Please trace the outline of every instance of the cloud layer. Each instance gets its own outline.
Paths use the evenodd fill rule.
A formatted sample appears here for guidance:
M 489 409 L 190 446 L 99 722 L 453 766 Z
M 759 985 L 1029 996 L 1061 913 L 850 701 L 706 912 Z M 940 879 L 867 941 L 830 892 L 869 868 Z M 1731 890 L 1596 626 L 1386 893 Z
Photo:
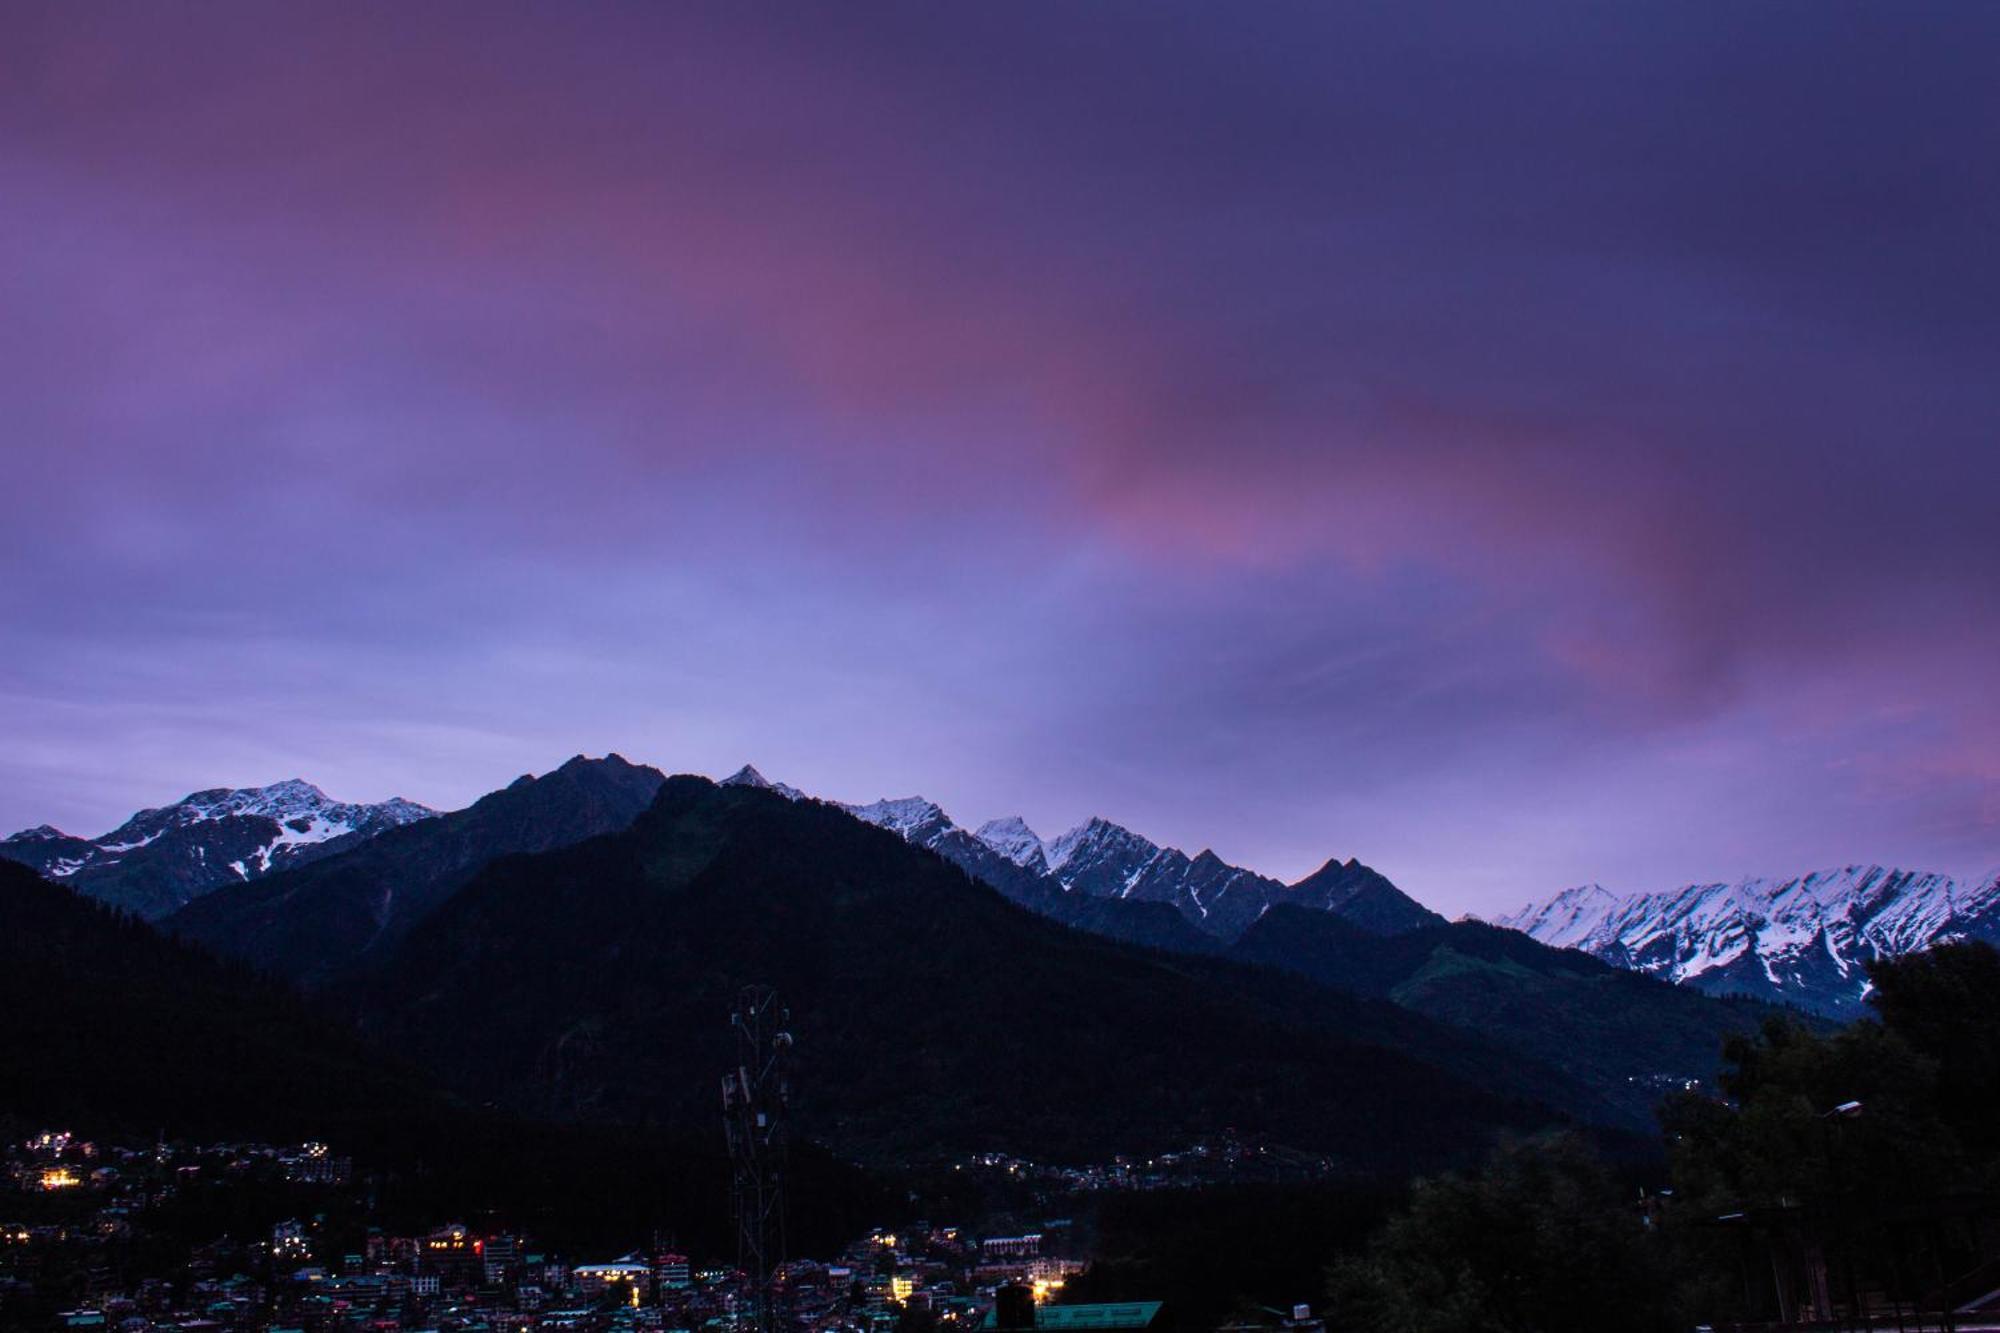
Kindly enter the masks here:
M 1872 858 L 1964 871 L 2000 859 L 2000 247 L 2000 105 L 1990 95 L 1991 7 L 1720 6 L 1221 10 L 1151 4 L 1126 7 L 603 8 L 14 6 L 0 12 L 0 380 L 11 519 L 0 531 L 0 822 L 101 826 L 193 787 L 305 774 L 344 796 L 455 802 L 582 748 L 716 772 L 741 762 L 845 798 L 922 789 L 971 821 L 1015 808 L 1052 827 L 1094 812 L 1285 875 L 1355 853 L 1445 909 L 1491 909 L 1579 878 L 1632 886 Z

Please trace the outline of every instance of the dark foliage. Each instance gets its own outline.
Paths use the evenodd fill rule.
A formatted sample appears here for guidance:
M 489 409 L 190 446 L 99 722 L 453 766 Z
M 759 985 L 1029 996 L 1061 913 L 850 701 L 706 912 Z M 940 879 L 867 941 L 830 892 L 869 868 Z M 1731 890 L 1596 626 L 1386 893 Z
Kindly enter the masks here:
M 1319 1303 L 1329 1255 L 1357 1252 L 1390 1211 L 1407 1197 L 1407 1187 L 1399 1181 L 1281 1185 L 1230 1186 L 1107 1196 L 1096 1219 L 1093 1264 L 1086 1273 L 1069 1281 L 1061 1296 L 1065 1303 L 1154 1299 L 1163 1301 L 1161 1329 L 1206 1333 L 1237 1313 L 1263 1306 Z
M 1969 942 L 1944 945 L 1899 959 L 1878 961 L 1868 969 L 1873 988 L 1870 998 L 1883 1023 L 1936 1068 L 1936 1112 L 1974 1158 L 1991 1168 L 2000 1161 L 2000 952 L 1988 943 Z
M 1331 1281 L 1336 1326 L 1385 1333 L 1686 1327 L 1696 1322 L 1775 1319 L 1774 1266 L 1800 1309 L 1805 1281 L 1790 1270 L 1804 1256 L 1821 1256 L 1837 1309 L 1862 1292 L 1906 1310 L 1991 1256 L 1977 1248 L 1975 1219 L 1993 1217 L 1989 1188 L 1996 1178 L 1991 1106 L 2000 1066 L 2000 956 L 1983 944 L 1954 944 L 1871 968 L 1881 1020 L 1830 1032 L 1781 1013 L 1724 1043 L 1720 1096 L 1682 1092 L 1662 1106 L 1676 1189 L 1649 1197 L 1608 1170 L 1574 1134 L 1511 1144 L 1475 1174 L 1425 1179 L 1364 1252 L 1337 1260 Z
M 686 1243 L 722 1254 L 727 1180 L 718 1133 L 536 1124 L 458 1103 L 269 980 L 161 936 L 150 927 L 8 863 L 0 863 L 0 1116 L 13 1125 L 62 1126 L 95 1135 L 289 1141 L 323 1138 L 376 1174 L 383 1216 L 420 1224 L 486 1210 L 562 1244 L 628 1244 L 664 1224 L 686 1229 Z M 801 1240 L 834 1245 L 888 1205 L 878 1185 L 807 1147 L 797 1161 L 794 1217 Z
M 256 1132 L 306 1138 L 377 1120 L 382 1106 L 420 1106 L 429 1094 L 423 1079 L 375 1060 L 358 1039 L 313 1014 L 290 991 L 258 979 L 250 970 L 167 940 L 145 924 L 8 863 L 0 866 L 0 1085 L 11 1111 L 66 1123 L 89 1116 L 104 1128 L 145 1135 L 162 1128 L 174 1134 L 218 1136 Z
M 1392 1218 L 1362 1255 L 1336 1262 L 1329 1279 L 1336 1327 L 1374 1333 L 1594 1333 L 1607 1327 L 1642 1331 L 1672 1329 L 1672 1277 L 1664 1252 L 1614 1175 L 1579 1138 L 1556 1136 L 1504 1144 L 1476 1174 L 1438 1176 L 1417 1183 L 1407 1207 Z

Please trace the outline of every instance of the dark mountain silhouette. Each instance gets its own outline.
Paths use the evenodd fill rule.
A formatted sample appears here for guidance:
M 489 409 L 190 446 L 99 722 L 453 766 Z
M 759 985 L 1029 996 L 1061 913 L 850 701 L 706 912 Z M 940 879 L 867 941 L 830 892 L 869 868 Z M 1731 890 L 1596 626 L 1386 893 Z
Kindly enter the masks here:
M 0 861 L 0 1077 L 0 1110 L 62 1124 L 83 1120 L 148 1135 L 160 1128 L 187 1134 L 266 1134 L 302 1138 L 379 1122 L 386 1106 L 414 1112 L 432 1101 L 427 1080 L 377 1060 L 354 1034 L 314 1014 L 287 989 L 165 937 L 143 922 L 45 880 L 24 867 Z
M 1330 860 L 1314 874 L 1292 886 L 1223 861 L 1212 849 L 1192 855 L 1161 845 L 1099 816 L 1046 842 L 1019 817 L 996 818 L 972 833 L 957 825 L 938 804 L 916 795 L 840 808 L 936 853 L 1016 901 L 1084 929 L 1192 952 L 1221 952 L 1271 907 L 1290 902 L 1341 916 L 1375 933 L 1390 934 L 1444 922 L 1377 872 L 1355 860 Z M 747 765 L 723 783 L 775 791 L 793 800 L 806 799 L 796 788 L 772 783 Z M 1125 906 L 1174 910 L 1187 929 L 1169 925 L 1158 911 L 1127 912 Z
M 467 808 L 392 830 L 338 855 L 253 882 L 221 888 L 169 917 L 166 929 L 226 956 L 242 959 L 314 990 L 337 984 L 384 955 L 414 926 L 496 856 L 551 849 L 625 827 L 650 803 L 664 775 L 614 754 L 595 760 L 579 756 L 541 777 L 524 776 Z
M 557 1243 L 608 1247 L 669 1219 L 702 1254 L 727 1254 L 727 1167 L 716 1130 L 543 1124 L 467 1106 L 271 980 L 162 935 L 152 927 L 5 861 L 0 864 L 0 1123 L 105 1136 L 328 1142 L 375 1178 L 382 1216 L 416 1226 L 488 1209 Z M 793 1153 L 791 1222 L 796 1236 L 829 1249 L 895 1208 L 880 1186 L 807 1144 Z
M 1290 886 L 1287 899 L 1274 904 L 1274 908 L 1292 905 L 1331 914 L 1374 935 L 1385 936 L 1445 925 L 1445 918 L 1419 904 L 1374 869 L 1351 858 L 1345 861 L 1330 859 L 1319 870 Z
M 1769 1009 L 1756 1003 L 1720 1000 L 1609 965 L 1579 951 L 1552 949 L 1518 932 L 1471 921 L 1442 923 L 1384 936 L 1324 910 L 1284 904 L 1269 911 L 1231 948 L 1230 957 L 1283 969 L 1349 993 L 1386 999 L 1427 1016 L 1482 1035 L 1497 1044 L 1595 1087 L 1636 1118 L 1648 1115 L 1666 1090 L 1715 1075 L 1726 1036 L 1754 1030 Z
M 684 1123 L 713 1116 L 712 1072 L 732 1059 L 724 1015 L 741 985 L 775 984 L 793 1011 L 802 1127 L 842 1151 L 883 1161 L 995 1148 L 1051 1157 L 1146 1150 L 1233 1126 L 1322 1151 L 1357 1169 L 1404 1168 L 1470 1151 L 1496 1129 L 1546 1123 L 1551 1113 L 1520 1094 L 1532 1085 L 1555 1101 L 1589 1102 L 1589 1095 L 1560 1076 L 1393 1006 L 1222 961 L 1150 952 L 1063 927 L 1012 904 L 938 857 L 822 803 L 790 801 L 770 791 L 677 776 L 629 829 L 553 852 L 495 860 L 412 932 L 355 998 L 367 1029 L 474 1099 L 492 1099 L 529 1114 L 596 1121 Z
M 1270 1023 L 1398 1052 L 1499 1097 L 1542 1101 L 1595 1121 L 1642 1124 L 1664 1086 L 1711 1072 L 1720 1035 L 1750 1022 L 1741 1010 L 1637 979 L 1511 933 L 1443 922 L 1358 861 L 1334 861 L 1282 893 L 1233 943 L 1195 924 L 1175 894 L 1140 900 L 1068 886 L 999 839 L 967 834 L 927 802 L 905 800 L 851 812 L 740 776 L 719 789 L 688 779 L 712 803 L 757 792 L 771 844 L 751 851 L 732 843 L 698 879 L 638 894 L 644 904 L 679 895 L 672 932 L 624 939 L 623 948 L 681 968 L 697 914 L 712 967 L 753 980 L 758 957 L 780 972 L 816 976 L 825 952 L 863 956 L 875 970 L 842 981 L 917 1004 L 925 986 L 948 992 L 967 1044 L 1012 1031 L 1019 1002 L 985 974 L 1003 965 L 1000 947 L 972 950 L 986 932 L 1011 941 L 1004 965 L 1036 978 L 1053 967 L 1062 987 L 1111 1007 L 1101 1015 L 1035 1004 L 1034 1040 L 1073 1040 L 1076 1028 L 1146 1028 L 1179 1010 L 1267 1034 Z M 630 1043 L 620 1029 L 655 1031 L 669 1013 L 712 1026 L 730 998 L 713 988 L 663 996 L 663 974 L 645 977 L 631 1013 L 552 972 L 597 965 L 549 952 L 565 930 L 599 921 L 596 901 L 617 885 L 592 886 L 578 898 L 581 922 L 569 921 L 564 896 L 523 889 L 507 930 L 544 933 L 517 976 L 483 974 L 478 954 L 488 943 L 475 929 L 466 957 L 403 948 L 436 915 L 440 931 L 461 931 L 493 903 L 459 904 L 461 893 L 561 871 L 562 859 L 506 868 L 518 854 L 551 852 L 630 827 L 661 789 L 662 775 L 618 758 L 575 759 L 541 778 L 524 778 L 463 810 L 394 829 L 318 862 L 212 892 L 166 923 L 177 935 L 305 986 L 349 1012 L 363 1006 L 413 1049 L 426 1049 L 428 1015 L 466 984 L 464 1021 L 484 1034 L 474 1040 L 454 1031 L 431 1059 L 456 1085 L 538 1114 L 609 1121 L 693 1113 L 665 1066 L 642 1085 L 609 1076 L 598 1062 Z M 813 923 L 792 941 L 728 931 L 759 926 L 711 889 L 726 873 L 760 884 L 773 864 L 817 843 L 818 859 L 799 883 L 849 883 L 887 853 L 858 814 L 906 840 L 913 854 L 870 893 L 851 896 L 856 919 L 842 920 L 837 893 L 788 909 Z M 1172 993 L 1207 987 L 1201 1000 L 1140 998 L 1138 980 L 1081 991 L 1061 968 L 1081 965 L 1076 948 L 1122 977 L 1133 955 L 1006 914 L 1001 928 L 986 921 L 994 903 L 939 866 L 925 848 L 1032 912 L 1080 931 L 1175 956 L 1148 961 Z M 958 971 L 943 975 L 930 947 L 905 959 L 907 977 L 867 942 L 869 930 L 919 903 L 942 919 L 966 918 Z M 1256 883 L 1209 856 L 1190 858 L 1172 878 L 1213 911 Z M 1103 823 L 1063 848 L 1066 862 L 1121 865 L 1136 838 Z M 1190 1105 L 1226 1076 L 1232 1042 L 1220 1038 L 1206 1055 L 1224 1064 L 1183 1074 Z M 854 1060 L 873 1077 L 888 1040 L 875 1030 L 855 1035 Z M 1310 987 L 1220 962 L 1223 957 L 1308 978 Z M 1006 1128 L 985 1103 L 967 1123 L 982 1132 Z M 1069 1142 L 1042 1122 L 1021 1134 L 1022 1141 Z M 953 887 L 920 898 L 905 885 L 939 877 Z M 1257 1076 L 1285 1082 L 1275 1056 Z M 896 919 L 888 938 L 915 930 L 915 921 Z M 1118 1058 L 1108 1044 L 1093 1049 L 1099 1064 Z M 1327 989 L 1375 1001 L 1358 1008 Z M 657 840 L 673 819 L 648 820 Z M 520 1004 L 519 1024 L 494 1022 Z

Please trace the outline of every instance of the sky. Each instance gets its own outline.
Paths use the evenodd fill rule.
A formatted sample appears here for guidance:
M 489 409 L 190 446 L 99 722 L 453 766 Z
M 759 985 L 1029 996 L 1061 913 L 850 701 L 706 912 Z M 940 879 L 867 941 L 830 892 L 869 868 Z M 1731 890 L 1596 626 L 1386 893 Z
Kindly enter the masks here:
M 1048 836 L 1092 814 L 1286 878 L 1356 855 L 1441 911 L 1493 912 L 1586 880 L 1629 891 L 1862 861 L 1976 874 L 2000 859 L 2000 5 L 1264 5 L 42 4 L 0 3 L 0 829 L 50 822 L 89 836 L 194 789 L 304 776 L 345 800 L 401 795 L 447 809 L 582 751 L 719 776 L 741 765 L 842 800 L 925 793 L 967 825 L 1017 812 Z

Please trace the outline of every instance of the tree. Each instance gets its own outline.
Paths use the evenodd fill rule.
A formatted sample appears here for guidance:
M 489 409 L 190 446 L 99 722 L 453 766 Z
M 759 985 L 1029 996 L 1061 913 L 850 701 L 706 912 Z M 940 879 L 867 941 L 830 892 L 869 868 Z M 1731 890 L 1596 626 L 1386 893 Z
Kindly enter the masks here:
M 1880 1022 L 1862 1020 L 1830 1036 L 1820 1036 L 1789 1017 L 1772 1017 L 1755 1036 L 1732 1038 L 1725 1048 L 1726 1069 L 1719 1081 L 1726 1101 L 1690 1092 L 1668 1098 L 1661 1111 L 1677 1193 L 1688 1206 L 1713 1211 L 1806 1204 L 1825 1206 L 1838 1199 L 1857 1209 L 1926 1195 L 1963 1179 L 1965 1162 L 1958 1139 L 1936 1113 L 1937 1064 Z M 1838 1115 L 1835 1109 L 1859 1104 L 1859 1115 Z
M 1918 1297 L 1925 1290 L 1908 1255 L 1929 1250 L 1937 1238 L 1910 1223 L 1949 1199 L 2000 1180 L 2000 1128 L 1991 1110 L 2000 1091 L 2000 955 L 1984 944 L 1954 944 L 1870 966 L 1877 1015 L 1825 1036 L 1792 1019 L 1774 1016 L 1759 1033 L 1727 1043 L 1720 1098 L 1690 1093 L 1672 1097 L 1661 1107 L 1678 1199 L 1672 1236 L 1691 1285 L 1705 1281 L 1712 1297 L 1699 1312 L 1705 1317 L 1768 1318 L 1770 1293 L 1744 1275 L 1770 1259 L 1752 1257 L 1748 1238 L 1790 1253 L 1800 1266 L 1822 1265 L 1837 1300 L 1852 1302 L 1869 1286 L 1898 1299 Z
M 1869 998 L 1886 1026 L 1936 1066 L 1935 1102 L 1937 1113 L 1973 1157 L 1987 1185 L 2000 1184 L 2000 1119 L 1992 1109 L 2000 1103 L 2000 952 L 1984 942 L 1965 942 L 1939 946 L 1924 952 L 1872 964 L 1868 972 L 1874 988 Z
M 1364 1255 L 1335 1264 L 1329 1282 L 1340 1326 L 1386 1333 L 1568 1333 L 1602 1329 L 1610 1321 L 1632 1330 L 1673 1327 L 1668 1276 L 1661 1247 L 1612 1175 L 1584 1140 L 1563 1134 L 1504 1142 L 1475 1175 L 1442 1175 L 1417 1182 L 1408 1205 L 1374 1238 Z

